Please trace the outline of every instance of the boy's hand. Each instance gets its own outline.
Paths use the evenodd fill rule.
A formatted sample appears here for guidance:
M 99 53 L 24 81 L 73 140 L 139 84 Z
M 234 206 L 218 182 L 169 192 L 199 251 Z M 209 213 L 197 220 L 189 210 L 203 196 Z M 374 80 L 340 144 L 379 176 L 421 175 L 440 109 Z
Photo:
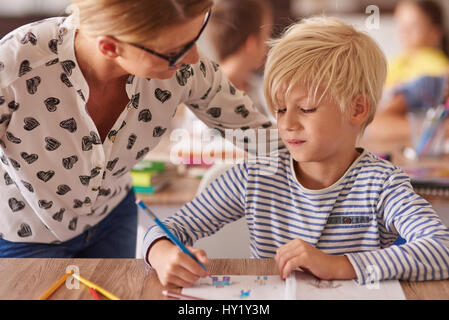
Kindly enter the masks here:
M 148 260 L 157 273 L 160 281 L 164 287 L 189 287 L 201 277 L 205 277 L 209 275 L 199 264 L 170 241 L 165 239 L 162 239 L 153 244 L 148 254 Z M 206 253 L 202 250 L 191 247 L 187 247 L 197 259 L 204 264 L 209 263 Z
M 279 273 L 282 279 L 285 279 L 289 275 L 291 271 L 299 267 L 305 271 L 309 272 L 320 279 L 352 279 L 356 278 L 356 274 L 352 266 L 346 256 L 337 256 L 326 254 L 322 251 L 314 247 L 308 243 L 300 239 L 295 239 L 278 248 L 275 258 Z

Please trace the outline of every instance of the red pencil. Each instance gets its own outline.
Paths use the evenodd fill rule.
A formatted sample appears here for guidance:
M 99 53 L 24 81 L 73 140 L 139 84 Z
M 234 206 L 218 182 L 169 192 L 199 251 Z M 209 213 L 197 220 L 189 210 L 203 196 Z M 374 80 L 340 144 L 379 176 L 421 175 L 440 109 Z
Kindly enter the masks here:
M 171 292 L 167 290 L 163 290 L 162 293 L 164 295 L 168 297 L 176 298 L 180 300 L 206 300 L 202 298 L 185 295 L 178 293 Z
M 91 294 L 95 300 L 102 300 L 99 296 L 95 289 L 91 288 L 89 288 Z

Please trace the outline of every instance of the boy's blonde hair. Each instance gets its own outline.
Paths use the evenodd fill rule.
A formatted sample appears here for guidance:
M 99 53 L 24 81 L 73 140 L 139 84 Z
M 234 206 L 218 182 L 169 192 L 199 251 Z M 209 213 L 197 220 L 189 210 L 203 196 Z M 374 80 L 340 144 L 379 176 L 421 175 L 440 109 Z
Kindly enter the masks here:
M 197 16 L 206 12 L 213 6 L 213 0 L 72 0 L 73 7 L 72 8 L 73 13 L 79 15 L 79 28 L 83 30 L 85 35 L 92 38 L 109 35 L 113 36 L 122 41 L 139 43 L 143 43 L 161 35 L 166 28 L 177 24 L 184 23 Z
M 264 83 L 264 92 L 268 105 L 271 110 L 280 103 L 279 95 L 287 96 L 297 85 L 305 86 L 309 93 L 309 99 L 318 104 L 324 96 L 330 97 L 339 104 L 343 113 L 347 112 L 347 108 L 357 95 L 362 94 L 368 100 L 370 108 L 369 116 L 362 127 L 362 132 L 373 119 L 378 102 L 381 97 L 387 70 L 386 58 L 374 40 L 364 33 L 358 31 L 353 27 L 336 18 L 326 17 L 315 17 L 302 20 L 302 22 L 293 25 L 286 30 L 281 38 L 270 42 L 271 47 L 266 61 Z M 322 94 L 317 98 L 318 91 Z

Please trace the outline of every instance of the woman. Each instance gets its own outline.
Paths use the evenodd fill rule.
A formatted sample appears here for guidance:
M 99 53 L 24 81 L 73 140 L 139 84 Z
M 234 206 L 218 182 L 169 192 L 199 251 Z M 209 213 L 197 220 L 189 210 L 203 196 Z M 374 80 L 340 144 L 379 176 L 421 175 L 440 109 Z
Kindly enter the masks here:
M 220 129 L 269 127 L 271 123 L 253 109 L 250 101 L 233 88 L 216 64 L 199 55 L 195 43 L 206 26 L 212 4 L 212 0 L 73 0 L 75 14 L 65 18 L 52 18 L 21 27 L 0 39 L 0 176 L 0 257 L 135 257 L 137 210 L 129 170 L 151 150 L 167 132 L 168 125 L 180 103 L 185 103 L 206 124 Z

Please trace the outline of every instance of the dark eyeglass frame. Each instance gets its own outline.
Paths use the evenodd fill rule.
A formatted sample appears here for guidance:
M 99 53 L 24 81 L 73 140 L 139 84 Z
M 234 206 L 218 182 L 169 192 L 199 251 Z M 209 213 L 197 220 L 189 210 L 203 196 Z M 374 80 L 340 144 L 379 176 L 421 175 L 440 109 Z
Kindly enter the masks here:
M 180 52 L 176 54 L 168 56 L 157 52 L 144 46 L 134 43 L 128 43 L 131 45 L 152 54 L 169 62 L 169 66 L 172 67 L 176 65 L 195 44 L 200 37 L 204 30 L 210 18 L 211 14 L 211 8 L 206 14 L 203 24 L 198 34 L 192 41 L 188 42 Z

